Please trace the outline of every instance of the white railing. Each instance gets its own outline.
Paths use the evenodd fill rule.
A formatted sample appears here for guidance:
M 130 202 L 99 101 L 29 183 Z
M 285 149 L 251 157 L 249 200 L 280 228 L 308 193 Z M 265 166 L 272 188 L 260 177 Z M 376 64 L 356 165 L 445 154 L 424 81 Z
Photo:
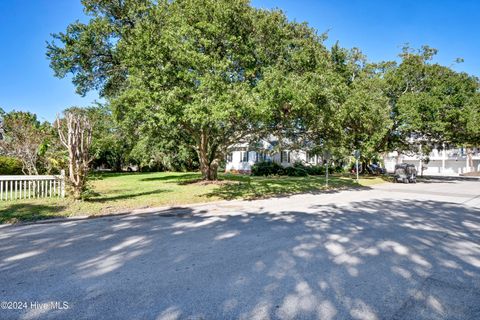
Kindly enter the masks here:
M 0 175 L 0 201 L 23 199 L 41 198 L 64 197 L 65 195 L 65 176 L 63 171 L 61 175 Z

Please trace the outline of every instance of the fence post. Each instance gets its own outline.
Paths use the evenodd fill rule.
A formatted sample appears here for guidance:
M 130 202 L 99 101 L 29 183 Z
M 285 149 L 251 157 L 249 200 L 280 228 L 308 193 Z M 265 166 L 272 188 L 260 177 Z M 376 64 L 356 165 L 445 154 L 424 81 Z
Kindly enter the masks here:
M 63 199 L 65 196 L 65 170 L 61 170 L 61 176 L 60 191 L 60 195 Z

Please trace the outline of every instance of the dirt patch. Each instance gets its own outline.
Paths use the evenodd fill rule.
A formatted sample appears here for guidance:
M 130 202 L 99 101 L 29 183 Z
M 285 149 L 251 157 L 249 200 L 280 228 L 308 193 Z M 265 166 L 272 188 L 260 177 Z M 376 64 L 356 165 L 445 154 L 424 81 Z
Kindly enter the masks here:
M 222 180 L 218 180 L 212 181 L 200 179 L 196 179 L 192 180 L 189 180 L 180 182 L 179 184 L 184 185 L 193 185 L 191 184 L 198 185 L 220 185 L 218 186 L 227 185 L 236 184 L 240 183 L 238 181 Z

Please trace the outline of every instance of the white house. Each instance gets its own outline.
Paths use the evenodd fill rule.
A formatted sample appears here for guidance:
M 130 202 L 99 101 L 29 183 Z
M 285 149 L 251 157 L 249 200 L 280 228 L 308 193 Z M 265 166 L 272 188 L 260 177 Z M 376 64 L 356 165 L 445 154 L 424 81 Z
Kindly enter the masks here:
M 472 162 L 469 161 L 469 156 L 465 148 L 434 148 L 428 156 L 422 156 L 418 154 L 399 154 L 395 152 L 388 153 L 384 158 L 384 161 L 387 172 L 393 172 L 396 163 L 409 163 L 415 165 L 419 174 L 423 168 L 423 175 L 434 175 L 457 176 L 474 171 L 480 172 L 480 148 L 472 148 L 471 155 Z
M 254 149 L 247 142 L 238 144 L 232 147 L 227 155 L 226 164 L 226 172 L 239 173 L 251 173 L 251 168 L 255 163 L 263 161 L 270 161 L 278 163 L 284 167 L 292 166 L 296 162 L 300 161 L 309 164 L 314 165 L 322 163 L 321 157 L 302 150 L 293 151 L 289 150 L 285 150 L 277 151 L 276 148 L 278 141 L 273 138 L 268 141 L 262 140 Z

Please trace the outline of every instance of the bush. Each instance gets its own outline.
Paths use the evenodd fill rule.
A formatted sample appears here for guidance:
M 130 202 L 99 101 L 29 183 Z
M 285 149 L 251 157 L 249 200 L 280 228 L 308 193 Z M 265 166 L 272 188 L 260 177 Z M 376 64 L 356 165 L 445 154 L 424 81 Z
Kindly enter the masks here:
M 274 162 L 264 161 L 263 162 L 259 162 L 254 164 L 251 169 L 251 174 L 255 176 L 264 176 L 275 175 L 279 175 L 283 174 L 283 170 L 282 166 Z
M 307 170 L 301 167 L 297 167 L 293 166 L 294 167 L 288 167 L 284 169 L 284 171 L 287 176 L 298 177 L 303 177 L 308 175 Z
M 325 175 L 325 167 L 323 166 L 309 166 L 311 167 L 307 167 L 307 170 L 308 174 L 313 175 Z
M 288 167 L 284 168 L 277 163 L 273 162 L 258 162 L 252 166 L 251 170 L 251 174 L 255 176 L 283 175 L 294 177 L 304 177 L 310 175 L 317 175 L 324 174 L 325 170 L 320 166 L 306 166 L 300 162 L 296 162 L 292 167 Z
M 304 171 L 308 174 L 306 175 L 310 174 L 310 167 L 305 165 L 304 163 L 300 161 L 296 161 L 293 166 L 297 171 L 290 171 L 288 175 L 288 172 L 287 175 L 300 176 L 304 176 L 303 171 Z
M 15 158 L 11 157 L 4 156 L 0 156 L 0 175 L 19 175 L 23 174 L 22 169 L 22 165 L 21 161 Z
M 338 173 L 343 173 L 345 171 L 343 166 L 339 165 L 333 168 L 333 172 Z
M 286 172 L 284 167 L 280 166 L 280 168 L 278 170 L 277 175 L 281 175 L 280 176 L 286 175 Z
M 300 162 L 296 162 L 294 165 L 295 168 L 304 170 L 306 171 L 308 175 L 324 175 L 325 173 L 325 167 L 320 165 L 315 165 L 307 166 Z
M 307 167 L 304 163 L 300 161 L 296 161 L 293 165 L 293 167 L 297 168 L 306 169 Z

